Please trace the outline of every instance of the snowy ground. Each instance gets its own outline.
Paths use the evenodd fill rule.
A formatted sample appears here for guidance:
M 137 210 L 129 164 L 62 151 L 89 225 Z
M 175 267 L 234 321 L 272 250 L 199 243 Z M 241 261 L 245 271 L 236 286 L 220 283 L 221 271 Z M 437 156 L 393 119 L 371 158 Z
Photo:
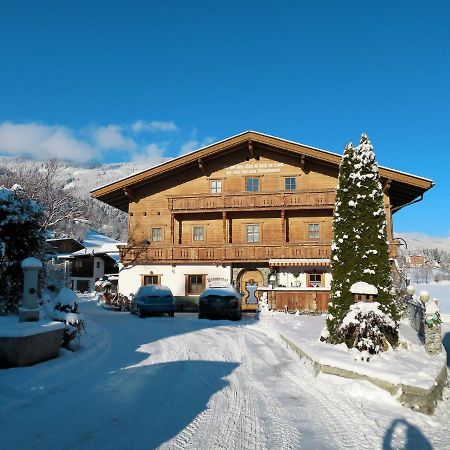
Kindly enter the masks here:
M 413 284 L 416 290 L 416 296 L 423 290 L 427 290 L 432 298 L 438 298 L 440 307 L 442 313 L 450 315 L 450 283 L 431 283 L 429 284 Z
M 450 449 L 450 406 L 449 391 L 433 417 L 414 412 L 401 406 L 386 392 L 366 382 L 348 380 L 321 374 L 315 379 L 308 367 L 276 338 L 265 316 L 251 316 L 240 322 L 198 320 L 194 314 L 179 314 L 173 319 L 164 317 L 140 319 L 129 314 L 104 310 L 93 301 L 84 298 L 80 306 L 87 320 L 87 333 L 80 350 L 74 353 L 65 351 L 60 358 L 32 367 L 0 371 L 0 427 L 1 445 L 13 449 L 184 449 L 378 449 L 404 448 L 413 449 Z M 450 320 L 443 327 L 450 338 Z

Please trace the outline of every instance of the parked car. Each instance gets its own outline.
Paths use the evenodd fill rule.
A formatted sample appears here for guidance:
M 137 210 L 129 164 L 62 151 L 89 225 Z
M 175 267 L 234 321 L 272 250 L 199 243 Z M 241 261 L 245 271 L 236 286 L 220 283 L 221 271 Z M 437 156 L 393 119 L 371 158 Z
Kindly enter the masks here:
M 206 317 L 216 316 L 217 317 L 227 317 L 234 320 L 240 320 L 242 316 L 242 295 L 232 286 L 226 286 L 224 287 L 211 287 L 206 289 L 200 294 L 198 315 L 199 319 Z
M 146 285 L 140 287 L 136 293 L 132 298 L 130 312 L 136 314 L 140 317 L 144 317 L 146 315 L 167 313 L 170 317 L 174 317 L 175 306 L 173 294 L 168 287 L 161 285 Z

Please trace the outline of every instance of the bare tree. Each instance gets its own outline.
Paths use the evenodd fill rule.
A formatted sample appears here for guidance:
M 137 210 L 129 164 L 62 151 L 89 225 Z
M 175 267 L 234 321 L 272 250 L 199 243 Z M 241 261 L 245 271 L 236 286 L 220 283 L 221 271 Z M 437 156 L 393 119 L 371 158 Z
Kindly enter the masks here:
M 60 235 L 68 234 L 73 225 L 79 222 L 88 222 L 87 215 L 87 206 L 86 202 L 75 196 L 70 188 L 66 188 L 61 180 L 60 173 L 63 169 L 63 165 L 54 159 L 43 163 L 41 166 L 28 166 L 18 165 L 15 171 L 10 171 L 2 182 L 6 187 L 10 187 L 15 184 L 19 184 L 27 197 L 44 206 L 44 216 L 42 226 L 42 230 L 51 230 Z

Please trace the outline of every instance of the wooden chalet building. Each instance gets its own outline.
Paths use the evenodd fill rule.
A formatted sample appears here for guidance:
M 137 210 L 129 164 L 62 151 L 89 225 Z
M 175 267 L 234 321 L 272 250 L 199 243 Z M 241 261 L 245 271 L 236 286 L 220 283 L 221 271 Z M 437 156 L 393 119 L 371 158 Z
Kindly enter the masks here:
M 93 190 L 93 197 L 128 213 L 128 244 L 120 247 L 121 268 L 119 275 L 119 291 L 127 296 L 143 284 L 159 283 L 169 286 L 179 302 L 194 302 L 204 288 L 221 280 L 235 285 L 248 298 L 248 284 L 258 284 L 257 296 L 266 295 L 270 303 L 280 309 L 323 310 L 327 308 L 330 286 L 330 256 L 332 236 L 332 220 L 341 155 L 252 131 L 248 131 Z M 392 259 L 397 253 L 392 230 L 392 214 L 410 203 L 419 201 L 425 192 L 434 185 L 431 180 L 382 167 L 380 171 L 384 192 Z M 256 307 L 249 301 L 248 309 Z

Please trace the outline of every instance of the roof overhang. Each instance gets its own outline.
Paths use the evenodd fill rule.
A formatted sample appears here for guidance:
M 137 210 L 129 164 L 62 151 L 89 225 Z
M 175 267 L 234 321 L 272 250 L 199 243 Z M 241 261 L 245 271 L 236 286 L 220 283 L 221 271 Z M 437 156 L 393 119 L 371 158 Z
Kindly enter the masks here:
M 339 154 L 253 131 L 247 131 L 199 149 L 187 154 L 97 188 L 91 191 L 92 197 L 119 209 L 128 212 L 128 205 L 133 199 L 133 191 L 169 175 L 173 176 L 177 173 L 188 168 L 197 166 L 221 155 L 243 149 L 248 149 L 250 142 L 254 148 L 267 149 L 284 153 L 289 152 L 305 158 L 310 158 L 320 163 L 338 168 L 342 158 Z M 429 189 L 434 185 L 433 181 L 425 178 L 384 167 L 380 167 L 381 180 L 390 193 L 391 204 L 394 209 L 398 209 L 418 199 Z

